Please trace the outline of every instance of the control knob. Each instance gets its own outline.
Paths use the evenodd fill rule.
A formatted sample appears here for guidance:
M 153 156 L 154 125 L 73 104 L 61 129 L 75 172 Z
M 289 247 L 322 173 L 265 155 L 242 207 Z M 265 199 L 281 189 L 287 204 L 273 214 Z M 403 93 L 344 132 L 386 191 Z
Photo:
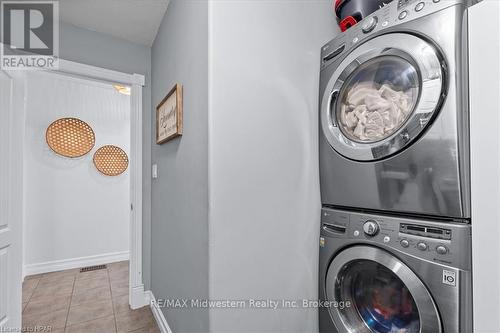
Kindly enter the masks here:
M 400 241 L 400 245 L 405 248 L 408 248 L 409 246 L 410 245 L 408 240 L 407 239 L 403 239 Z
M 365 222 L 363 226 L 364 233 L 369 236 L 374 236 L 378 233 L 379 229 L 379 226 L 377 222 L 373 220 L 369 220 Z
M 428 247 L 426 243 L 422 242 L 420 242 L 417 244 L 417 248 L 422 251 L 426 251 Z
M 374 17 L 367 18 L 366 22 L 362 25 L 361 30 L 362 28 L 363 33 L 368 33 L 372 31 L 377 25 L 378 21 L 378 19 L 376 16 L 372 16 Z
M 436 252 L 441 255 L 444 255 L 448 253 L 448 249 L 443 245 L 440 245 L 436 247 Z

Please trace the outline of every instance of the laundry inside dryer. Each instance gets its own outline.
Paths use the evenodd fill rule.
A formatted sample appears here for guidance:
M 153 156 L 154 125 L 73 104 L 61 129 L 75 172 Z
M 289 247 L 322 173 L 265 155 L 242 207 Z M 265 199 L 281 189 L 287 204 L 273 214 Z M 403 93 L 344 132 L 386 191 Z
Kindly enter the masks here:
M 389 136 L 399 129 L 407 120 L 417 102 L 419 90 L 419 81 L 417 72 L 412 64 L 400 57 L 394 56 L 382 56 L 366 63 L 353 72 L 341 91 L 338 105 L 336 109 L 344 134 L 356 141 L 376 141 L 381 140 Z

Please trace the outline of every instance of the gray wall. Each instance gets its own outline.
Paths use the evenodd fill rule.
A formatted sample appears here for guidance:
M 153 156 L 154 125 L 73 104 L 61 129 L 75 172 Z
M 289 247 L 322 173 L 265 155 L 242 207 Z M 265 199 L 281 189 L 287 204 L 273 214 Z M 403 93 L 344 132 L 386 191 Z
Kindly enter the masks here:
M 210 1 L 209 140 L 210 232 L 210 299 L 283 299 L 288 300 L 317 299 L 318 285 L 318 258 L 320 219 L 320 202 L 318 168 L 318 99 L 320 48 L 338 32 L 330 1 L 304 0 L 285 1 L 279 0 L 258 1 L 252 0 L 234 1 Z M 210 312 L 210 332 L 317 332 L 317 309 L 265 309 L 215 310 Z
M 146 290 L 150 289 L 151 253 L 150 243 L 151 233 L 151 208 L 150 204 L 151 196 L 151 169 L 150 165 L 151 155 L 151 49 L 146 46 L 135 44 L 131 42 L 74 26 L 66 23 L 61 23 L 60 30 L 60 58 L 128 73 L 135 73 L 145 75 L 146 84 L 143 90 L 143 207 L 143 280 Z
M 152 266 L 151 288 L 156 298 L 170 299 L 181 298 L 208 298 L 208 163 L 207 154 L 208 90 L 207 86 L 208 70 L 207 52 L 208 48 L 208 7 L 206 1 L 174 0 L 170 3 L 152 48 L 152 105 L 156 106 L 176 82 L 184 85 L 184 135 L 161 145 L 152 144 L 152 162 L 158 164 L 159 178 L 152 181 Z M 208 310 L 174 309 L 163 308 L 164 314 L 174 332 L 208 332 Z M 150 138 L 154 143 L 154 132 Z M 156 119 L 152 116 L 151 123 Z

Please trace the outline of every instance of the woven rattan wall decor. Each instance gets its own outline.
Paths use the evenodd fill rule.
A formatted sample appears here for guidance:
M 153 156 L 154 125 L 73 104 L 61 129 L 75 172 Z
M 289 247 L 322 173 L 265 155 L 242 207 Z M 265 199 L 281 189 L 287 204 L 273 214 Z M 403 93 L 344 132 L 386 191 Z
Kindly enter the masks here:
M 105 175 L 110 176 L 117 176 L 125 172 L 128 167 L 129 162 L 127 154 L 120 148 L 116 146 L 111 145 L 107 145 L 99 148 L 95 153 L 93 159 L 94 164 L 98 171 Z
M 46 131 L 46 141 L 49 147 L 56 153 L 65 157 L 74 158 L 84 156 L 92 150 L 95 144 L 95 135 L 91 127 L 85 122 L 76 118 L 62 118 L 55 121 L 49 125 Z

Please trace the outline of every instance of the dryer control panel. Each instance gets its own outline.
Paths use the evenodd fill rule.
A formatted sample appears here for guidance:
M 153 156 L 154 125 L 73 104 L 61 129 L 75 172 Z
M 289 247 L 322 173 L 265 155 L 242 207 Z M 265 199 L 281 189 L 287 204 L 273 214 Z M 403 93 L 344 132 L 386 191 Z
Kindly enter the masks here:
M 388 248 L 431 261 L 465 269 L 470 267 L 471 256 L 470 252 L 464 249 L 471 249 L 471 236 L 470 225 L 463 223 L 436 221 L 432 220 L 369 214 L 324 208 L 322 212 L 321 235 L 326 242 L 329 238 L 341 238 L 353 244 L 366 243 Z M 463 255 L 468 252 L 470 255 Z
M 457 5 L 466 5 L 472 0 L 397 0 L 389 3 L 365 18 L 357 24 L 346 31 L 340 34 L 334 39 L 322 47 L 321 54 L 321 68 L 326 67 L 346 54 L 353 48 L 374 36 L 383 33 L 392 31 L 395 32 L 405 29 L 398 29 L 398 26 L 422 17 L 441 11 L 442 9 Z

